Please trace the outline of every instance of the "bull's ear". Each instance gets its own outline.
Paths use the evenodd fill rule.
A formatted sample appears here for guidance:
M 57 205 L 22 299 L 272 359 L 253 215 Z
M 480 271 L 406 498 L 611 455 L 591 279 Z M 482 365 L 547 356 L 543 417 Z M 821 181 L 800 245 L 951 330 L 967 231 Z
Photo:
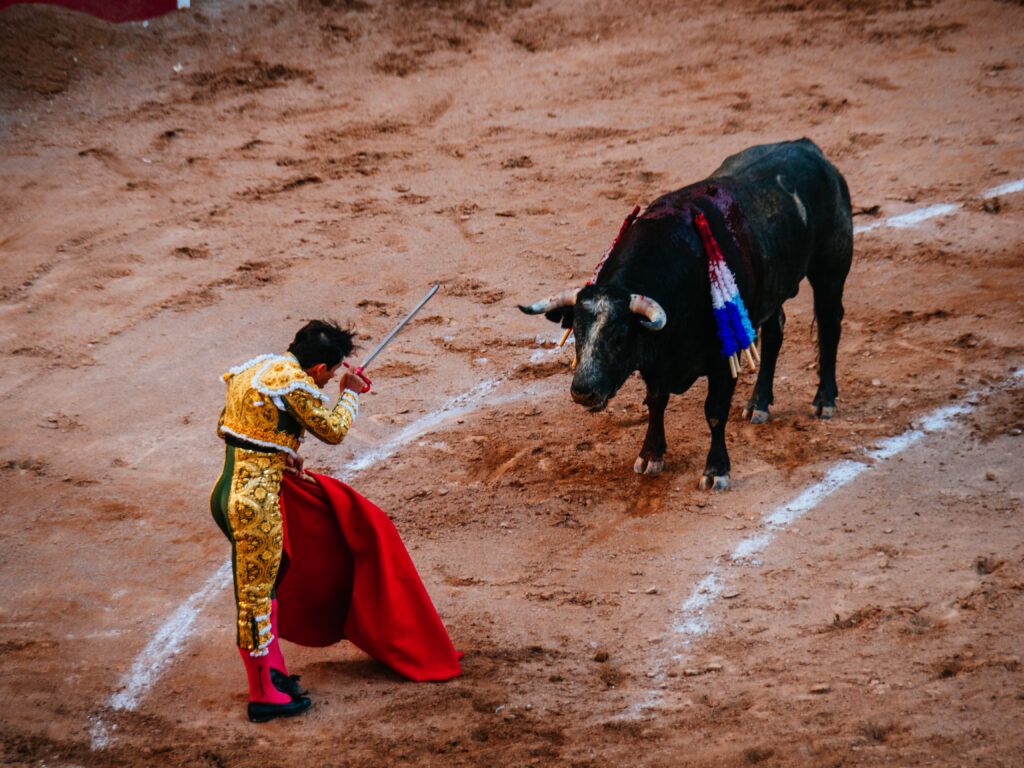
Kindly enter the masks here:
M 562 328 L 571 328 L 573 325 L 573 307 L 560 307 L 544 313 L 545 318 L 552 322 L 560 324 Z

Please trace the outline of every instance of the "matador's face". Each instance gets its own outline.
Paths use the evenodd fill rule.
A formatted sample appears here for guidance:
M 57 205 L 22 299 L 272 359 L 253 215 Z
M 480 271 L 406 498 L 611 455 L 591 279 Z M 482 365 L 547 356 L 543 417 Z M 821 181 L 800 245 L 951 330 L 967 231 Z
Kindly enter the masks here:
M 342 363 L 340 362 L 332 368 L 327 368 L 325 364 L 318 364 L 309 369 L 306 369 L 306 373 L 312 378 L 318 387 L 322 389 L 329 382 L 333 379 Z

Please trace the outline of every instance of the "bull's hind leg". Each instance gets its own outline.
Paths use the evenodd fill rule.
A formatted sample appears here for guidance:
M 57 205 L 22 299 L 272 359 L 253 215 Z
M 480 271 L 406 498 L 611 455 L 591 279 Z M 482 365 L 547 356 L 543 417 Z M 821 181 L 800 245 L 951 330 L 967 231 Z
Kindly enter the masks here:
M 744 418 L 755 424 L 763 423 L 768 419 L 770 407 L 774 402 L 773 384 L 778 355 L 782 344 L 785 315 L 781 306 L 775 314 L 769 317 L 763 324 L 761 328 L 761 363 L 753 393 L 743 413 Z
M 839 394 L 839 388 L 836 382 L 836 357 L 839 346 L 839 339 L 843 324 L 843 288 L 850 265 L 853 248 L 852 235 L 845 247 L 836 250 L 842 256 L 824 262 L 823 266 L 808 273 L 807 278 L 814 290 L 814 313 L 818 326 L 818 390 L 814 396 L 814 415 L 822 419 L 829 419 L 836 415 L 836 398 Z
M 648 426 L 641 452 L 634 465 L 634 470 L 639 474 L 659 474 L 665 467 L 664 455 L 666 450 L 666 443 L 664 427 L 664 415 L 669 399 L 669 394 L 656 395 L 648 391 L 644 401 L 648 408 L 649 414 Z
M 836 366 L 837 352 L 841 331 L 841 322 L 844 315 L 842 300 L 843 282 L 816 280 L 811 279 L 814 290 L 814 307 L 818 330 L 819 352 L 818 362 L 819 372 L 819 383 L 813 402 L 814 415 L 822 419 L 829 419 L 837 413 L 836 400 L 838 393 L 836 378 Z
M 736 383 L 730 372 L 726 362 L 722 360 L 708 376 L 708 392 L 705 402 L 705 416 L 711 432 L 711 443 L 704 471 L 698 487 L 704 490 L 727 490 L 730 482 L 730 464 L 725 441 L 725 430 L 732 397 Z

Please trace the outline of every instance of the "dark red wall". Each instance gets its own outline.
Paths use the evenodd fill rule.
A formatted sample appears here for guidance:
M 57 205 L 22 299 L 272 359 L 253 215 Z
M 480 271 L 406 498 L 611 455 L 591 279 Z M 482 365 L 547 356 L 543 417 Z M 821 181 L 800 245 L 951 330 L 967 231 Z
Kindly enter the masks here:
M 70 9 L 87 13 L 112 22 L 136 21 L 159 16 L 177 9 L 177 0 L 0 0 L 0 9 L 19 3 L 41 3 L 60 6 Z

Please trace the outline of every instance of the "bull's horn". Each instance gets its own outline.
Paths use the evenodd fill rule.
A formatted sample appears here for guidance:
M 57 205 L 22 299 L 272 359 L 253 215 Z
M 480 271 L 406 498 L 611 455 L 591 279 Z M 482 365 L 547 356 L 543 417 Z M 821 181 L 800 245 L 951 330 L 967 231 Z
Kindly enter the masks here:
M 519 309 L 524 313 L 534 315 L 548 312 L 557 309 L 570 306 L 574 306 L 576 301 L 576 296 L 580 289 L 579 288 L 568 289 L 559 294 L 547 298 L 528 306 L 518 305 Z
M 661 306 L 653 299 L 637 294 L 631 294 L 629 307 L 632 312 L 642 315 L 648 319 L 640 322 L 643 326 L 651 330 L 656 331 L 661 330 L 665 325 L 667 321 L 667 315 Z

